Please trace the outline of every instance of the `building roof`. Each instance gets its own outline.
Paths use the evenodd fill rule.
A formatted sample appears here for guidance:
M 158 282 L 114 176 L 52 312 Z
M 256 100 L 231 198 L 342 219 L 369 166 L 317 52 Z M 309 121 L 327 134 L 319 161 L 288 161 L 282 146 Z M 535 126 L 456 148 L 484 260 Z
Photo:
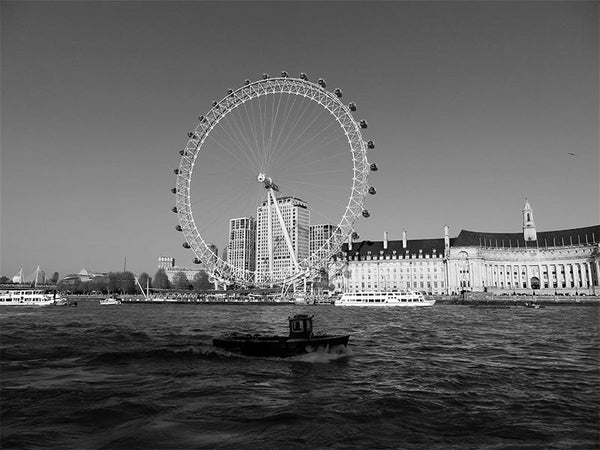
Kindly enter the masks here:
M 434 254 L 433 249 L 438 254 L 443 254 L 444 250 L 444 238 L 438 238 L 436 239 L 419 239 L 407 240 L 407 247 L 404 249 L 402 240 L 389 240 L 387 249 L 383 249 L 383 241 L 364 241 L 354 242 L 350 251 L 350 255 L 354 255 L 358 253 L 361 256 L 370 254 L 377 255 L 382 251 L 386 254 L 392 254 L 403 255 L 407 253 L 412 254 L 418 254 L 421 249 L 423 254 Z M 342 247 L 342 251 L 348 252 L 348 246 L 346 242 Z
M 537 242 L 533 241 L 526 244 L 523 237 L 523 233 L 492 233 L 461 230 L 457 238 L 450 240 L 453 247 L 459 246 L 508 247 L 542 246 L 545 247 L 554 247 L 596 243 L 600 242 L 600 225 L 596 225 L 587 227 L 553 231 L 537 232 Z

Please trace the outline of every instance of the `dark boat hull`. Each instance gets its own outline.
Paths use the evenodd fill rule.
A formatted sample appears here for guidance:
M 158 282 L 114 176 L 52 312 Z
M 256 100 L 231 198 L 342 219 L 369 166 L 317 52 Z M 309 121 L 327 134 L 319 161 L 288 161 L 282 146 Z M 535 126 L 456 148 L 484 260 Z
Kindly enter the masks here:
M 241 336 L 229 336 L 213 339 L 213 345 L 235 353 L 239 353 L 247 356 L 278 357 L 288 357 L 301 354 L 314 352 L 321 348 L 324 349 L 342 345 L 347 346 L 350 335 L 340 336 L 316 336 L 310 339 L 304 338 L 293 338 L 277 336 L 269 336 L 271 337 L 259 336 L 243 335 Z

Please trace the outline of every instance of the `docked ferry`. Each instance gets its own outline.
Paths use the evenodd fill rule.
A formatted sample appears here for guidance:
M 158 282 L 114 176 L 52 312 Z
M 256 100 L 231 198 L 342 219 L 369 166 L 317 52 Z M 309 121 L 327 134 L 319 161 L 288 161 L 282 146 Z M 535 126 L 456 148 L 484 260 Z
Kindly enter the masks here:
M 388 307 L 395 306 L 419 307 L 432 306 L 435 304 L 435 300 L 425 298 L 420 292 L 406 291 L 378 292 L 372 291 L 361 291 L 356 292 L 344 293 L 341 298 L 335 301 L 335 306 L 373 306 Z
M 56 292 L 50 293 L 40 289 L 22 289 L 20 290 L 4 290 L 0 291 L 0 306 L 47 306 L 54 305 L 58 302 L 64 299 L 64 297 L 58 296 Z

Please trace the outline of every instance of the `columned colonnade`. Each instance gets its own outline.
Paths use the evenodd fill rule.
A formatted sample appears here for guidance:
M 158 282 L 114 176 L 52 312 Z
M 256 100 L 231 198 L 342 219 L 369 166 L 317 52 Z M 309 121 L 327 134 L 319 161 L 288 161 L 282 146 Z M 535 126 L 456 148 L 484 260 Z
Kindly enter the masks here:
M 597 278 L 600 271 L 600 264 L 597 260 L 592 262 L 550 263 L 525 264 L 521 263 L 484 263 L 484 278 L 481 284 L 485 286 L 502 289 L 532 289 L 532 278 L 537 277 L 539 281 L 539 288 L 543 289 L 562 288 L 589 288 L 599 284 Z

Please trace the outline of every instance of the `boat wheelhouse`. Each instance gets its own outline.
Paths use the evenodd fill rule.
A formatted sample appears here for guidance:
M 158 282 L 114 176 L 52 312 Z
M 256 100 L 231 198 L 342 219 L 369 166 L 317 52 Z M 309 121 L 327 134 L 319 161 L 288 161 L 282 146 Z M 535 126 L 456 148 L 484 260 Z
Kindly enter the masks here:
M 424 306 L 434 306 L 435 300 L 429 299 L 425 299 L 422 293 L 411 291 L 396 291 L 386 292 L 364 291 L 344 293 L 341 298 L 335 301 L 335 306 L 372 306 L 376 307 L 397 306 L 415 307 Z

